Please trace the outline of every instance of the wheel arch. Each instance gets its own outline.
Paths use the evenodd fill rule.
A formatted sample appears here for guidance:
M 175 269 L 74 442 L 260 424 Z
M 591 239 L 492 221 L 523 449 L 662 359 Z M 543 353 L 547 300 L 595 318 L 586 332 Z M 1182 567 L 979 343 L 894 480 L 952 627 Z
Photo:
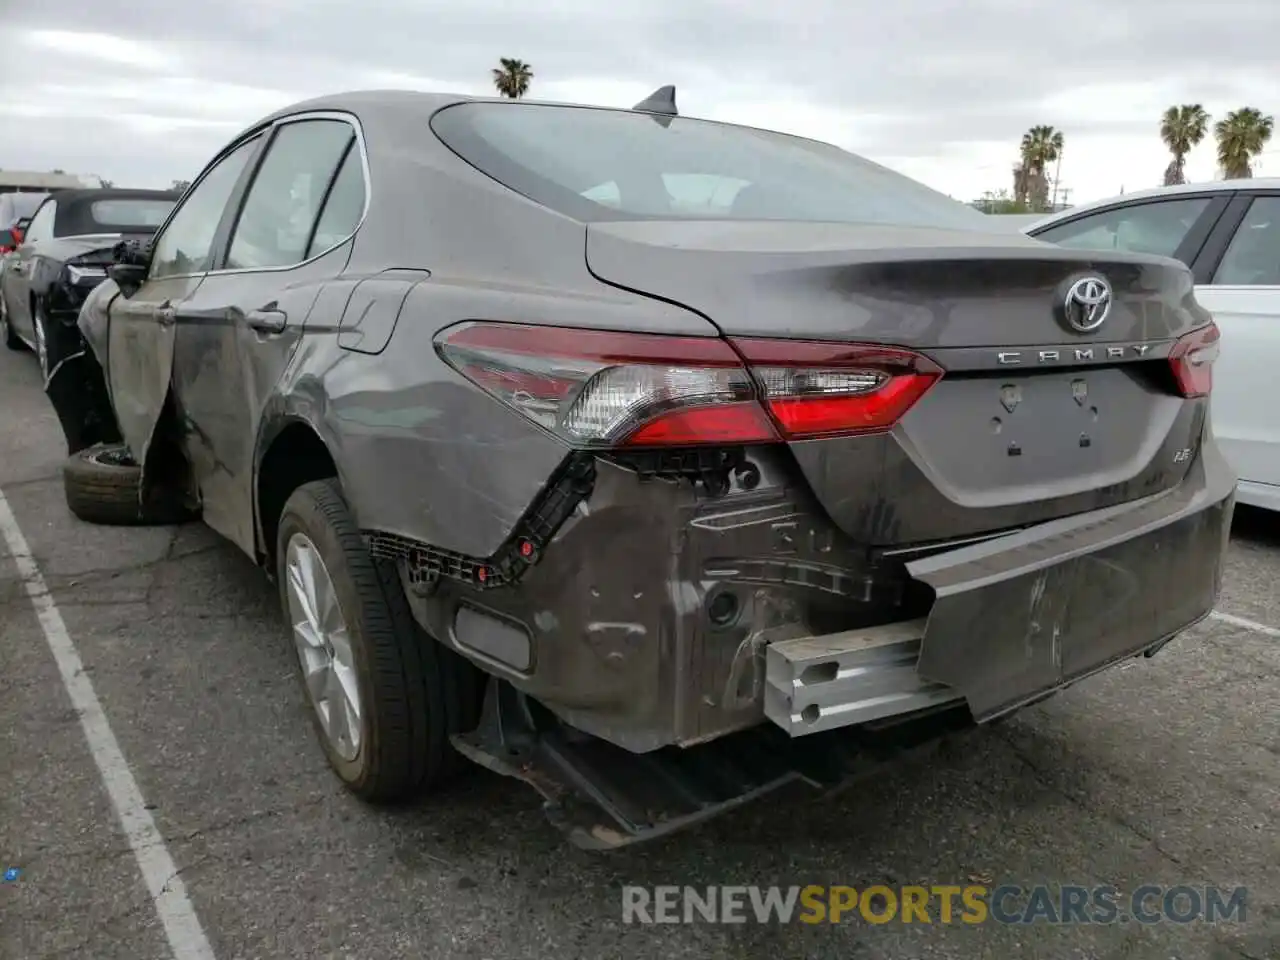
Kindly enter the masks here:
M 345 489 L 343 470 L 322 433 L 308 418 L 296 413 L 281 413 L 263 421 L 255 451 L 253 479 L 254 526 L 259 562 L 273 575 L 275 567 L 275 543 L 280 514 L 290 495 L 303 484 L 316 480 L 333 478 Z

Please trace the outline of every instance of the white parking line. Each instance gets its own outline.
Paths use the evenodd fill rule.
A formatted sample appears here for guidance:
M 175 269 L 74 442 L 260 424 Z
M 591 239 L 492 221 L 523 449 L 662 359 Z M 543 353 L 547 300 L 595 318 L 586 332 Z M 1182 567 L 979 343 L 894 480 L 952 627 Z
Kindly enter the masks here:
M 1258 633 L 1274 639 L 1280 639 L 1280 629 L 1244 618 L 1216 611 L 1211 612 L 1210 617 L 1224 623 Z
M 116 739 L 75 646 L 6 498 L 0 491 L 0 532 L 8 546 L 60 673 L 65 688 L 78 716 L 91 753 L 149 891 L 175 960 L 214 960 L 214 955 L 170 855 Z

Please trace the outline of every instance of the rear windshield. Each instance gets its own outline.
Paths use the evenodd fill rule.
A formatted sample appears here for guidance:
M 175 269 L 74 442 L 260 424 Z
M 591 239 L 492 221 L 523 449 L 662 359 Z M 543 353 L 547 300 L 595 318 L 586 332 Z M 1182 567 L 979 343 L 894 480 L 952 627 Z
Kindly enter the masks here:
M 657 117 L 630 111 L 536 104 L 466 103 L 440 110 L 431 121 L 432 129 L 445 144 L 488 176 L 543 205 L 581 220 L 668 219 L 753 219 L 839 222 L 991 230 L 987 216 L 915 181 L 831 145 L 776 133 L 696 119 Z
M 130 229 L 144 228 L 156 229 L 161 225 L 174 205 L 175 201 L 154 199 L 108 199 L 91 202 L 90 207 L 90 217 L 95 223 Z
M 143 196 L 122 196 L 98 198 L 82 196 L 66 199 L 58 205 L 53 234 L 58 237 L 120 233 L 152 233 L 161 225 L 176 202 L 176 198 Z

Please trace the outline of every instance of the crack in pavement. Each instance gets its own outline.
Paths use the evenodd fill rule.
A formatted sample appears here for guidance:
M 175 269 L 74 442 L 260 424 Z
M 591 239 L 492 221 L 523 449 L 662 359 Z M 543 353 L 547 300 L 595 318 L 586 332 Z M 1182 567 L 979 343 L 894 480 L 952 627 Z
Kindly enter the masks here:
M 182 833 L 164 835 L 164 843 L 169 845 L 187 842 L 230 831 L 236 828 L 285 816 L 323 805 L 332 801 L 332 795 L 326 795 L 275 808 L 238 815 Z M 93 849 L 76 851 L 56 850 L 38 848 L 23 864 L 29 869 L 40 864 L 47 857 L 55 857 L 59 865 L 73 860 L 85 864 L 99 864 L 135 854 L 135 847 L 126 846 L 97 850 Z M 155 844 L 139 843 L 137 849 L 147 849 Z
M 162 557 L 120 567 L 94 568 L 74 573 L 45 572 L 44 561 L 38 557 L 36 561 L 41 567 L 49 592 L 72 589 L 83 586 L 92 586 L 118 577 L 124 574 L 147 572 L 166 564 L 179 564 L 190 558 L 202 556 L 227 549 L 224 544 L 211 544 L 176 556 L 167 555 Z M 8 574 L 0 577 L 0 587 L 11 585 L 22 586 L 25 582 L 20 575 Z M 166 549 L 166 555 L 173 549 L 173 542 Z M 75 602 L 59 600 L 59 604 Z

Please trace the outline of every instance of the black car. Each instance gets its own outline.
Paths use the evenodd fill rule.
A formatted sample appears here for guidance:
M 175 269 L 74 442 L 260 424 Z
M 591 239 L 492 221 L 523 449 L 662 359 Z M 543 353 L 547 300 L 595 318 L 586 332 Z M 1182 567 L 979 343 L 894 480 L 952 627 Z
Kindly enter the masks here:
M 677 116 L 671 91 L 626 110 L 418 93 L 357 92 L 296 104 L 253 124 L 210 161 L 143 255 L 117 265 L 80 315 L 123 447 L 89 447 L 66 465 L 68 504 L 84 520 L 129 521 L 162 489 L 276 576 L 305 698 L 330 765 L 349 789 L 369 800 L 398 800 L 440 784 L 464 756 L 537 787 L 575 841 L 598 848 L 662 834 L 797 778 L 824 784 L 935 731 L 995 719 L 1127 658 L 1151 654 L 1214 608 L 1236 484 L 1206 425 L 1218 334 L 1183 265 L 1161 257 L 1069 250 L 992 228 L 991 218 L 851 153 L 797 137 Z
M 35 211 L 0 279 L 0 320 L 7 345 L 13 349 L 31 348 L 36 352 L 46 379 L 65 357 L 78 351 L 79 332 L 75 324 L 85 297 L 105 278 L 115 244 L 126 238 L 148 239 L 166 218 L 180 194 L 174 191 L 144 190 L 88 189 L 59 191 L 48 195 Z M 17 238 L 0 235 L 0 244 Z

